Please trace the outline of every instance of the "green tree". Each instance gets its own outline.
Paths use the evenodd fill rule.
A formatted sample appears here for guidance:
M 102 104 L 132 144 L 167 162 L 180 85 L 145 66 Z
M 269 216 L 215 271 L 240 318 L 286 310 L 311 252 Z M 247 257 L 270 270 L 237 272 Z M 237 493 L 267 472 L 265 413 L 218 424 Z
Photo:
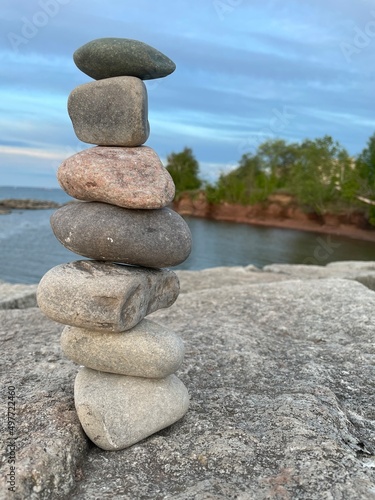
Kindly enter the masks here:
M 358 183 L 358 195 L 364 197 L 369 198 L 375 202 L 375 133 L 369 139 L 367 145 L 358 157 L 356 161 L 356 167 Z
M 259 158 L 262 170 L 268 173 L 272 184 L 277 188 L 282 188 L 286 187 L 290 179 L 291 171 L 300 155 L 300 148 L 298 144 L 287 144 L 285 140 L 279 139 L 272 139 L 266 141 L 259 146 L 257 151 L 257 155 Z
M 370 217 L 373 211 L 373 221 L 375 226 L 375 133 L 369 140 L 367 146 L 355 161 L 341 145 L 328 135 L 313 140 L 307 139 L 300 143 L 289 143 L 281 139 L 267 140 L 259 146 L 255 154 L 243 154 L 236 169 L 220 176 L 216 184 L 206 186 L 206 194 L 208 201 L 215 203 L 225 201 L 232 203 L 250 204 L 265 200 L 275 191 L 282 190 L 294 196 L 298 203 L 321 215 L 329 211 L 347 211 L 366 203 Z
M 291 190 L 301 204 L 308 205 L 318 214 L 323 214 L 340 196 L 341 181 L 343 177 L 343 172 L 348 170 L 350 160 L 349 156 L 345 150 L 338 142 L 333 140 L 331 136 L 326 136 L 313 140 L 305 140 L 300 147 L 300 154 L 298 159 L 294 165 L 291 174 Z
M 340 167 L 340 171 L 338 184 L 337 188 L 340 193 L 340 196 L 342 200 L 350 205 L 358 205 L 357 198 L 360 187 L 358 172 L 354 159 L 350 157 L 346 150 L 342 150 L 338 155 L 338 163 Z
M 186 191 L 195 190 L 201 188 L 202 182 L 199 177 L 199 165 L 193 154 L 192 149 L 185 147 L 183 151 L 179 153 L 171 153 L 167 158 L 167 165 L 166 167 L 172 177 L 176 187 L 176 194 Z
M 226 174 L 222 174 L 215 186 L 209 185 L 206 189 L 206 195 L 209 201 L 214 202 L 226 201 L 232 203 L 251 204 L 266 200 L 269 195 L 276 190 L 282 188 L 287 189 L 291 174 L 292 169 L 300 155 L 300 149 L 298 144 L 287 144 L 285 140 L 279 139 L 272 139 L 264 142 L 259 146 L 255 154 L 246 153 L 242 156 L 236 169 Z
M 215 186 L 209 185 L 206 189 L 206 194 L 208 201 L 215 203 L 225 201 L 230 203 L 251 204 L 266 199 L 271 189 L 269 176 L 263 171 L 259 157 L 249 153 L 243 155 L 237 168 L 226 174 L 222 174 L 219 178 Z

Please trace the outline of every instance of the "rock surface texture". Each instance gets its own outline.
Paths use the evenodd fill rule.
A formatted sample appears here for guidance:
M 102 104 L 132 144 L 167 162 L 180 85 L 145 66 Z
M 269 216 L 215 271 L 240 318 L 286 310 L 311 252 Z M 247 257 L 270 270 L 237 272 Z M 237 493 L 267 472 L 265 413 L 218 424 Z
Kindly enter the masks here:
M 175 193 L 175 186 L 169 173 L 162 164 L 157 154 L 148 146 L 129 148 L 107 147 L 96 147 L 85 150 L 67 159 L 60 165 L 57 175 L 61 187 L 72 197 L 84 201 L 99 201 L 126 208 L 135 209 L 158 209 L 167 205 L 173 200 Z
M 181 294 L 173 306 L 153 313 L 151 319 L 174 330 L 186 343 L 186 359 L 177 374 L 191 394 L 190 409 L 182 420 L 125 450 L 109 453 L 87 444 L 74 411 L 73 388 L 76 365 L 62 356 L 59 346 L 61 326 L 45 318 L 36 308 L 0 311 L 0 340 L 7 353 L 2 372 L 2 388 L 10 384 L 17 388 L 18 414 L 18 488 L 12 499 L 70 498 L 89 500 L 99 498 L 150 499 L 266 499 L 270 498 L 316 500 L 324 498 L 375 499 L 374 342 L 375 320 L 375 292 L 350 279 L 311 279 L 302 272 L 299 280 L 297 276 L 229 267 L 226 271 L 178 272 L 186 293 Z M 352 274 L 354 266 L 341 264 L 341 274 Z M 4 460 L 1 471 L 2 482 L 8 470 Z M 0 439 L 5 440 L 8 432 L 5 426 L 0 433 Z M 2 500 L 7 497 L 5 485 L 0 494 Z M 228 284 L 229 278 L 235 281 L 237 275 L 240 284 Z M 196 284 L 202 282 L 205 289 L 195 290 Z M 244 283 L 248 272 L 250 284 Z
M 146 142 L 150 132 L 148 120 L 148 109 L 147 92 L 144 84 L 139 78 L 124 76 L 84 84 L 75 88 L 71 93 L 68 100 L 68 112 L 73 124 L 75 133 L 82 142 L 104 146 L 119 146 L 132 147 L 139 146 Z

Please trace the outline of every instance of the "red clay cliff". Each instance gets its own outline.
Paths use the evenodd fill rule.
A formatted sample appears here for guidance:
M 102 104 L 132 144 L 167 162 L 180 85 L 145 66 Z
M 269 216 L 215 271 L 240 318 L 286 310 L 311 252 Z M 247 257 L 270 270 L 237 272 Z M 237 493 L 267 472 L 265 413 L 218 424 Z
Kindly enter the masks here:
M 343 214 L 332 214 L 328 213 L 320 216 L 314 213 L 304 212 L 293 200 L 292 196 L 281 194 L 271 195 L 266 202 L 248 206 L 223 202 L 219 204 L 212 204 L 207 201 L 204 192 L 200 193 L 194 196 L 189 193 L 183 193 L 179 198 L 173 202 L 173 207 L 179 214 L 216 220 L 292 229 L 332 234 L 375 242 L 375 228 L 369 224 L 365 214 L 359 211 Z

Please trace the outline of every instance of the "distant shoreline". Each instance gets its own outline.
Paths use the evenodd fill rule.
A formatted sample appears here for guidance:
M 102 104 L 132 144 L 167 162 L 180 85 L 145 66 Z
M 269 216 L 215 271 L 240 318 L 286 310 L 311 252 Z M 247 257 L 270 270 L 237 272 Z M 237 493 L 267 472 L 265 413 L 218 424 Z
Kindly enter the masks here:
M 259 226 L 312 232 L 346 237 L 375 243 L 375 229 L 359 227 L 354 223 L 344 223 L 340 221 L 340 216 L 329 215 L 322 219 L 312 218 L 299 210 L 291 211 L 291 217 L 285 217 L 285 210 L 279 210 L 275 203 L 268 206 L 266 210 L 257 210 L 257 206 L 245 206 L 225 203 L 216 205 L 210 204 L 202 197 L 194 198 L 184 194 L 179 200 L 173 202 L 172 208 L 180 214 L 200 218 Z M 0 215 L 9 214 L 13 209 L 26 210 L 39 210 L 60 208 L 63 204 L 47 200 L 25 199 L 12 199 L 0 199 Z M 352 220 L 358 224 L 364 224 L 365 220 L 358 215 Z
M 339 226 L 321 225 L 312 222 L 310 223 L 301 223 L 298 221 L 287 219 L 283 220 L 275 219 L 258 219 L 238 218 L 234 219 L 229 217 L 209 217 L 197 215 L 183 211 L 174 208 L 180 215 L 184 215 L 212 220 L 216 220 L 225 222 L 242 223 L 257 226 L 270 227 L 282 229 L 287 229 L 301 231 L 313 232 L 323 234 L 328 234 L 366 241 L 373 242 L 375 243 L 375 231 L 356 228 L 353 226 L 347 226 L 343 225 Z
M 184 193 L 178 200 L 173 203 L 172 208 L 181 215 L 191 216 L 205 219 L 247 224 L 251 225 L 320 233 L 346 237 L 375 243 L 375 228 L 366 227 L 367 223 L 362 213 L 354 213 L 349 216 L 328 214 L 324 217 L 313 216 L 303 213 L 299 208 L 284 205 L 275 198 L 266 206 L 258 205 L 246 206 L 226 203 L 218 204 L 208 203 L 202 195 L 195 198 Z
M 61 204 L 51 201 L 31 199 L 16 199 L 10 198 L 0 200 L 0 214 L 4 215 L 10 213 L 11 210 L 15 209 L 28 210 L 32 210 L 49 209 L 58 208 L 62 206 Z

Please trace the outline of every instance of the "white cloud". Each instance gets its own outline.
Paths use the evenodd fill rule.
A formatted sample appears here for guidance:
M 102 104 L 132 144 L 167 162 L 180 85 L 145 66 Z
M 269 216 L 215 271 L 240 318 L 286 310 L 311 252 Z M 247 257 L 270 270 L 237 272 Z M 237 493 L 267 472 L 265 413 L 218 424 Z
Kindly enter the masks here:
M 52 160 L 61 160 L 64 156 L 60 152 L 56 152 L 37 149 L 24 148 L 16 147 L 0 146 L 0 154 L 5 155 L 26 156 L 36 158 Z
M 187 0 L 167 0 L 159 3 L 143 0 L 124 6 L 123 0 L 109 0 L 105 4 L 97 0 L 69 1 L 18 53 L 12 51 L 5 35 L 0 42 L 0 56 L 3 72 L 0 88 L 1 165 L 11 165 L 35 174 L 48 171 L 49 162 L 56 162 L 85 147 L 75 138 L 66 108 L 67 97 L 74 87 L 90 79 L 76 68 L 72 59 L 73 51 L 87 41 L 104 36 L 123 36 L 142 40 L 163 51 L 177 63 L 177 71 L 167 78 L 148 83 L 151 133 L 150 144 L 165 157 L 171 151 L 190 146 L 206 172 L 219 172 L 222 165 L 235 164 L 240 156 L 239 142 L 261 135 L 272 118 L 274 109 L 281 109 L 284 105 L 294 108 L 297 118 L 279 133 L 282 137 L 296 140 L 330 134 L 355 154 L 363 148 L 374 129 L 373 112 L 370 105 L 372 96 L 372 78 L 370 68 L 373 52 L 370 43 L 349 65 L 340 50 L 340 42 L 353 36 L 353 25 L 365 26 L 375 5 L 365 1 L 319 0 L 312 2 L 300 2 L 296 0 L 274 0 L 267 2 L 242 2 L 221 20 L 211 2 L 192 2 Z M 3 0 L 3 33 L 19 30 L 22 16 L 31 17 L 39 7 L 38 2 Z

